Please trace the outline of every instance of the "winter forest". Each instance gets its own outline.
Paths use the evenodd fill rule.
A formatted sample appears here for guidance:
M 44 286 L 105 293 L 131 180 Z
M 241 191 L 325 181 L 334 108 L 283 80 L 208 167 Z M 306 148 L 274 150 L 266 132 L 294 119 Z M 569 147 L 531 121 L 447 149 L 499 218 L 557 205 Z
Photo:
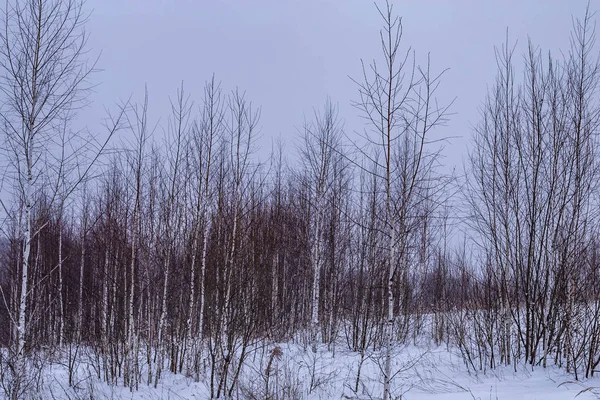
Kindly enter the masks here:
M 93 16 L 81 0 L 11 0 L 2 5 L 0 35 L 0 396 L 8 399 L 201 398 L 252 399 L 434 399 L 442 392 L 450 399 L 505 398 L 494 392 L 474 393 L 468 383 L 512 374 L 558 376 L 545 399 L 598 396 L 600 365 L 600 107 L 600 70 L 593 3 L 573 18 L 569 47 L 554 55 L 529 41 L 526 54 L 516 53 L 512 38 L 495 46 L 496 70 L 473 126 L 464 171 L 449 171 L 440 154 L 451 138 L 442 132 L 453 113 L 453 102 L 439 102 L 445 79 L 444 61 L 428 55 L 421 64 L 404 38 L 401 16 L 392 3 L 378 2 L 371 9 L 381 17 L 377 59 L 362 61 L 362 75 L 349 77 L 357 92 L 352 106 L 365 126 L 348 128 L 340 116 L 334 99 L 323 99 L 290 141 L 276 143 L 263 160 L 257 156 L 262 110 L 243 89 L 226 90 L 217 70 L 201 88 L 176 87 L 159 124 L 148 112 L 150 90 L 107 107 L 102 132 L 74 128 L 78 112 L 89 105 L 89 95 L 96 85 L 96 59 L 88 53 L 86 24 Z

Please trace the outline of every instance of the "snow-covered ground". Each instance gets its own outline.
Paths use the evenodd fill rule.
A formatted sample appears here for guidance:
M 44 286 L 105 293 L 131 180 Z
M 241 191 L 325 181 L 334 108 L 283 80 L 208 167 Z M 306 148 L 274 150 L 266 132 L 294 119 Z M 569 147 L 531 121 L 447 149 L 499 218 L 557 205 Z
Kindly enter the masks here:
M 449 400 L 466 399 L 497 400 L 538 399 L 542 400 L 579 399 L 599 399 L 600 393 L 600 378 L 580 382 L 573 382 L 571 377 L 557 368 L 535 368 L 520 366 L 503 367 L 477 374 L 469 373 L 459 355 L 443 346 L 437 347 L 421 345 L 397 348 L 393 359 L 394 371 L 393 389 L 395 397 L 407 400 Z M 333 352 L 324 346 L 315 354 L 300 344 L 270 344 L 256 349 L 247 359 L 241 371 L 239 382 L 233 393 L 233 398 L 248 399 L 381 399 L 382 388 L 380 366 L 383 359 L 379 354 L 371 352 L 362 364 L 357 392 L 357 374 L 361 358 L 360 354 L 342 349 L 341 345 Z M 79 364 L 75 388 L 69 388 L 66 366 L 55 363 L 46 369 L 43 375 L 44 392 L 39 395 L 43 399 L 210 399 L 210 389 L 208 378 L 195 382 L 190 378 L 183 375 L 165 372 L 157 388 L 141 383 L 138 391 L 131 392 L 127 387 L 109 385 L 96 379 L 93 366 L 83 362 Z M 273 357 L 269 374 L 265 373 L 271 354 L 277 345 L 281 351 L 280 357 Z M 266 396 L 267 379 L 270 397 Z

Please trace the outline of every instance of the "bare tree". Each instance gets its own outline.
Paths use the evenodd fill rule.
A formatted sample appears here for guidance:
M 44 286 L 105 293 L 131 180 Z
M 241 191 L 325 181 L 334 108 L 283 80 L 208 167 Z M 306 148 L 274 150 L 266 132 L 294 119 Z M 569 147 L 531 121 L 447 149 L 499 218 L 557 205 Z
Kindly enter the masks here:
M 467 184 L 474 238 L 485 258 L 488 278 L 482 293 L 500 292 L 500 321 L 492 312 L 497 305 L 493 299 L 482 304 L 490 318 L 488 326 L 499 326 L 500 340 L 485 342 L 486 352 L 481 354 L 492 368 L 495 364 L 494 354 L 499 354 L 501 363 L 511 363 L 523 359 L 533 365 L 540 363 L 545 367 L 551 354 L 558 365 L 565 363 L 566 369 L 576 375 L 584 365 L 582 343 L 586 342 L 587 329 L 577 327 L 574 317 L 588 300 L 584 294 L 573 290 L 583 277 L 587 257 L 593 254 L 592 228 L 597 222 L 594 184 L 597 180 L 598 168 L 594 155 L 598 145 L 596 132 L 600 122 L 600 107 L 596 99 L 599 63 L 592 55 L 595 35 L 589 9 L 583 20 L 574 20 L 570 51 L 562 61 L 545 55 L 530 42 L 524 58 L 524 75 L 520 82 L 514 74 L 513 49 L 506 44 L 497 53 L 498 77 L 482 108 L 481 122 L 476 129 Z
M 124 384 L 132 390 L 138 386 L 137 375 L 137 335 L 134 306 L 136 302 L 135 290 L 138 275 L 139 251 L 142 245 L 141 240 L 142 236 L 141 227 L 144 169 L 147 151 L 147 142 L 152 133 L 148 125 L 148 92 L 146 87 L 143 104 L 130 107 L 126 115 L 127 125 L 133 136 L 132 150 L 128 155 L 128 163 L 132 176 L 131 188 L 132 187 L 133 202 L 129 226 L 125 228 L 129 231 L 130 243 L 129 269 L 125 274 L 125 282 L 129 282 L 129 287 L 125 289 L 128 294 L 126 302 L 127 313 L 126 318 L 126 359 Z
M 178 193 L 183 192 L 181 178 L 184 149 L 190 129 L 190 117 L 192 105 L 188 96 L 186 96 L 182 86 L 178 91 L 176 99 L 171 105 L 172 117 L 169 122 L 167 147 L 169 155 L 169 163 L 167 172 L 167 186 L 164 191 L 163 208 L 162 212 L 163 224 L 162 236 L 164 240 L 161 244 L 163 255 L 163 284 L 161 314 L 158 325 L 157 336 L 158 353 L 154 386 L 156 387 L 160 378 L 164 360 L 163 345 L 163 335 L 168 313 L 167 300 L 171 265 L 175 257 L 175 245 L 178 240 L 181 229 L 181 210 Z
M 435 127 L 445 122 L 450 105 L 439 106 L 434 98 L 443 74 L 431 75 L 428 56 L 426 68 L 417 67 L 415 57 L 411 50 L 401 53 L 402 27 L 401 19 L 393 13 L 393 7 L 388 1 L 385 8 L 376 7 L 383 20 L 383 28 L 380 34 L 383 63 L 381 67 L 375 60 L 368 66 L 363 65 L 363 81 L 355 81 L 359 88 L 360 100 L 354 104 L 361 111 L 369 126 L 364 136 L 367 143 L 377 150 L 383 159 L 373 159 L 373 155 L 363 152 L 368 157 L 372 159 L 375 165 L 373 173 L 382 181 L 382 189 L 385 200 L 383 223 L 387 232 L 388 249 L 386 283 L 387 308 L 385 341 L 386 353 L 384 370 L 384 400 L 391 398 L 390 385 L 392 377 L 391 362 L 395 316 L 395 306 L 394 292 L 395 282 L 407 274 L 408 260 L 408 235 L 413 228 L 410 223 L 410 211 L 418 197 L 427 173 L 435 163 L 435 153 L 428 152 L 426 146 L 434 140 L 430 137 Z
M 307 190 L 310 197 L 309 204 L 309 224 L 310 260 L 313 277 L 312 281 L 311 330 L 312 349 L 316 354 L 320 320 L 319 315 L 321 284 L 321 278 L 325 263 L 325 235 L 327 208 L 329 197 L 333 189 L 334 180 L 333 173 L 335 166 L 341 162 L 340 152 L 340 142 L 342 135 L 342 131 L 335 107 L 328 98 L 322 113 L 315 112 L 314 122 L 305 122 L 302 140 L 302 146 L 300 150 L 304 171 L 307 176 L 304 180 L 309 184 Z
M 76 111 L 85 104 L 90 87 L 88 79 L 94 68 L 94 63 L 89 64 L 85 61 L 87 37 L 84 28 L 86 17 L 80 0 L 63 0 L 51 1 L 29 0 L 25 1 L 8 1 L 3 13 L 0 37 L 0 68 L 2 72 L 1 88 L 5 98 L 0 112 L 5 140 L 3 148 L 11 160 L 12 176 L 15 183 L 15 193 L 22 203 L 22 254 L 19 266 L 21 271 L 18 303 L 15 321 L 18 336 L 13 348 L 16 359 L 18 381 L 23 382 L 26 376 L 27 326 L 27 306 L 30 289 L 28 285 L 31 262 L 31 241 L 43 227 L 33 225 L 32 211 L 39 186 L 53 168 L 46 163 L 52 160 L 51 153 L 58 146 L 63 150 L 71 145 L 78 149 L 77 134 L 69 132 L 66 137 L 60 134 L 60 121 L 73 116 Z M 98 153 L 81 170 L 76 180 L 68 185 L 63 195 L 68 195 L 84 179 L 100 151 L 104 148 L 105 143 L 98 146 Z M 49 180 L 57 183 L 53 187 L 61 187 L 62 173 Z M 21 388 L 19 382 L 12 396 L 19 396 Z M 63 156 L 58 165 L 54 165 L 54 170 L 62 168 Z
M 200 305 L 198 313 L 198 337 L 202 342 L 204 334 L 204 313 L 206 302 L 206 278 L 208 242 L 211 226 L 211 222 L 213 206 L 213 196 L 211 167 L 213 162 L 213 150 L 215 146 L 215 142 L 219 141 L 223 133 L 224 125 L 224 119 L 223 100 L 220 85 L 216 83 L 214 77 L 205 85 L 204 100 L 201 112 L 201 120 L 195 132 L 194 140 L 197 158 L 197 169 L 199 177 L 197 190 L 196 211 L 197 222 L 194 231 L 194 251 L 192 261 L 192 271 L 195 271 L 195 260 L 200 238 L 200 225 L 204 224 L 202 239 L 200 285 Z

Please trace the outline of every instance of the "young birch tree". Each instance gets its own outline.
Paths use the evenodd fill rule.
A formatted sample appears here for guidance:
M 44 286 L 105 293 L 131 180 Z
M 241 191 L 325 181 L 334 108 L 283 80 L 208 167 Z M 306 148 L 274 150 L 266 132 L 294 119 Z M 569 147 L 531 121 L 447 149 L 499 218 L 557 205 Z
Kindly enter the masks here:
M 130 283 L 126 289 L 126 313 L 125 317 L 126 325 L 126 353 L 124 384 L 133 390 L 137 385 L 136 373 L 137 367 L 137 357 L 136 353 L 137 333 L 135 326 L 134 311 L 136 279 L 137 275 L 139 250 L 142 245 L 141 240 L 141 212 L 143 193 L 144 165 L 146 161 L 147 142 L 151 133 L 148 128 L 147 112 L 148 108 L 148 92 L 146 87 L 144 101 L 141 105 L 135 105 L 129 109 L 126 118 L 127 125 L 133 137 L 132 149 L 127 158 L 127 162 L 132 178 L 131 182 L 133 201 L 131 216 L 127 226 L 130 238 L 130 254 L 129 265 L 125 272 L 125 283 Z M 113 284 L 113 298 L 112 303 L 115 308 L 114 298 L 116 290 Z M 110 183 L 116 186 L 116 175 Z M 116 284 L 116 277 L 113 277 L 113 283 Z M 115 325 L 112 319 L 109 325 Z M 149 365 L 149 374 L 151 374 L 151 366 Z M 114 309 L 112 314 L 114 318 Z
M 220 331 L 226 339 L 226 344 L 222 351 L 224 361 L 217 391 L 217 398 L 222 393 L 226 393 L 228 387 L 233 387 L 237 375 L 234 375 L 232 384 L 229 380 L 229 368 L 234 364 L 235 348 L 239 345 L 238 340 L 242 333 L 236 326 L 241 316 L 235 308 L 234 300 L 239 298 L 241 294 L 235 292 L 236 272 L 239 260 L 241 233 L 245 227 L 243 215 L 248 212 L 247 205 L 244 201 L 247 197 L 257 170 L 252 160 L 260 117 L 260 108 L 254 108 L 251 102 L 246 99 L 245 94 L 236 89 L 230 95 L 228 99 L 228 108 L 229 120 L 226 124 L 227 143 L 226 154 L 229 158 L 227 165 L 229 184 L 227 198 L 231 221 L 230 230 L 227 234 L 229 242 L 226 251 L 224 269 L 220 285 L 224 285 L 224 296 L 220 312 Z
M 4 99 L 0 112 L 5 147 L 12 164 L 16 193 L 22 204 L 21 230 L 22 250 L 20 265 L 20 278 L 19 299 L 15 317 L 17 337 L 13 350 L 16 361 L 16 382 L 13 398 L 20 396 L 20 385 L 26 377 L 27 311 L 32 240 L 42 227 L 34 225 L 32 214 L 37 188 L 45 171 L 44 161 L 50 159 L 48 155 L 60 140 L 56 130 L 57 121 L 64 115 L 69 115 L 84 104 L 89 89 L 88 78 L 94 67 L 85 62 L 87 35 L 83 29 L 86 19 L 80 0 L 28 1 L 7 1 L 2 17 L 2 28 L 0 32 L 0 69 L 2 73 L 0 86 Z
M 332 180 L 333 176 L 334 163 L 340 163 L 340 156 L 339 149 L 342 132 L 336 109 L 330 100 L 326 101 L 323 113 L 315 112 L 314 121 L 305 123 L 303 135 L 303 145 L 301 152 L 305 173 L 308 175 L 305 180 L 309 185 L 308 191 L 310 198 L 309 233 L 310 260 L 313 273 L 312 286 L 311 319 L 311 331 L 312 351 L 316 353 L 320 320 L 319 315 L 321 284 L 321 276 L 325 260 L 324 247 L 324 231 L 327 203 L 333 184 Z
M 167 145 L 169 159 L 168 180 L 165 194 L 166 196 L 163 213 L 164 225 L 163 238 L 163 273 L 164 279 L 163 284 L 161 314 L 159 320 L 157 336 L 158 342 L 158 353 L 154 386 L 157 387 L 162 371 L 164 359 L 163 338 L 167 317 L 168 307 L 167 303 L 171 265 L 176 256 L 175 251 L 175 245 L 180 234 L 181 210 L 179 196 L 182 183 L 180 178 L 184 153 L 184 147 L 190 127 L 190 118 L 192 105 L 188 96 L 186 96 L 182 85 L 177 94 L 176 101 L 171 103 L 172 118 L 169 122 Z
M 386 309 L 384 379 L 383 399 L 388 400 L 391 395 L 393 332 L 395 319 L 394 285 L 398 278 L 406 275 L 408 266 L 407 259 L 408 235 L 410 231 L 409 214 L 425 179 L 424 172 L 433 165 L 435 156 L 427 152 L 426 145 L 434 141 L 430 136 L 435 127 L 445 122 L 450 104 L 441 106 L 434 99 L 443 73 L 431 75 L 429 57 L 425 68 L 417 67 L 414 53 L 409 49 L 405 52 L 401 52 L 402 30 L 402 20 L 393 13 L 393 7 L 388 1 L 385 8 L 376 7 L 383 20 L 383 28 L 380 33 L 380 41 L 383 58 L 383 66 L 374 61 L 368 66 L 363 65 L 363 82 L 355 81 L 359 88 L 360 100 L 354 104 L 362 113 L 370 127 L 363 137 L 372 147 L 382 155 L 383 160 L 375 159 L 363 151 L 364 156 L 374 159 L 375 167 L 373 172 L 381 180 L 384 199 L 384 212 L 383 221 L 387 235 Z
M 194 148 L 196 152 L 196 162 L 198 174 L 198 183 L 196 195 L 196 223 L 194 229 L 194 249 L 192 257 L 192 273 L 195 273 L 196 255 L 197 255 L 200 238 L 202 238 L 202 242 L 200 266 L 200 304 L 198 314 L 198 336 L 201 342 L 204 334 L 204 311 L 206 303 L 206 278 L 208 243 L 211 226 L 212 193 L 211 182 L 211 168 L 213 160 L 213 151 L 215 143 L 223 135 L 224 123 L 223 97 L 220 87 L 213 77 L 205 86 L 203 106 L 201 112 L 201 120 L 194 133 Z M 193 292 L 190 296 L 190 313 L 193 308 L 194 297 Z M 204 224 L 202 237 L 200 235 L 201 224 Z

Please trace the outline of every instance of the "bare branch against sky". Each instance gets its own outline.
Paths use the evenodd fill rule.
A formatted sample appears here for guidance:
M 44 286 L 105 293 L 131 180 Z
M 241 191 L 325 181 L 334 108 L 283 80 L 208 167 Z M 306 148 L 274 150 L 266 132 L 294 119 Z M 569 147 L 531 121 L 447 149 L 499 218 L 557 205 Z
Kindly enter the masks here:
M 355 99 L 355 88 L 348 77 L 360 76 L 360 58 L 368 61 L 376 55 L 373 43 L 378 38 L 379 17 L 371 1 L 358 0 L 294 1 L 260 0 L 191 1 L 139 0 L 125 2 L 118 0 L 88 0 L 87 7 L 93 11 L 89 26 L 91 48 L 102 53 L 98 66 L 104 71 L 97 76 L 102 82 L 95 92 L 93 109 L 87 110 L 92 121 L 103 115 L 103 107 L 112 104 L 118 98 L 126 99 L 132 94 L 141 96 L 147 82 L 151 96 L 151 114 L 166 115 L 169 109 L 168 96 L 183 80 L 190 93 L 200 93 L 206 80 L 214 73 L 227 90 L 239 85 L 262 109 L 261 127 L 262 139 L 261 147 L 265 157 L 271 146 L 271 139 L 281 135 L 284 141 L 291 139 L 315 106 L 327 96 L 339 104 L 339 111 L 347 132 L 363 130 L 363 122 L 349 103 Z M 544 50 L 557 51 L 567 47 L 572 15 L 583 15 L 586 0 L 565 1 L 553 0 L 484 2 L 468 0 L 453 1 L 433 1 L 425 7 L 421 1 L 398 1 L 395 9 L 403 19 L 405 39 L 423 60 L 430 51 L 433 64 L 449 68 L 440 101 L 458 97 L 452 111 L 455 115 L 442 133 L 446 136 L 458 137 L 446 151 L 448 164 L 460 167 L 471 129 L 479 114 L 478 107 L 495 73 L 494 46 L 504 41 L 509 27 L 510 40 L 519 40 L 516 55 L 525 50 L 528 35 Z

